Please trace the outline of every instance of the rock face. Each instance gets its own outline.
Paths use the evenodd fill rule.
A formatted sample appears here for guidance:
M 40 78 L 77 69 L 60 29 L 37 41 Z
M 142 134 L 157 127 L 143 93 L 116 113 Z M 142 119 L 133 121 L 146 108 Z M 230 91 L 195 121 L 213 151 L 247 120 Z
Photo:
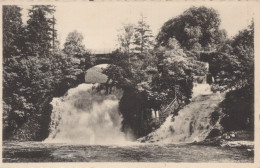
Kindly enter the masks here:
M 106 83 L 108 79 L 107 75 L 103 74 L 102 71 L 106 68 L 107 68 L 109 64 L 99 64 L 101 65 L 97 65 L 87 70 L 85 74 L 85 83 L 89 84 L 98 83 Z

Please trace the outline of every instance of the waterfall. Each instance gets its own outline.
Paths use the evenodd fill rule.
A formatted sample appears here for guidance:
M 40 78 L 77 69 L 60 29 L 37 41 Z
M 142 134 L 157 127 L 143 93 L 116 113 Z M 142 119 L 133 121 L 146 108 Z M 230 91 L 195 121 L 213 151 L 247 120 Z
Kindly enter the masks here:
M 170 115 L 166 120 L 160 127 L 160 128 L 151 133 L 145 137 L 139 139 L 139 141 L 149 142 L 172 143 L 189 143 L 197 141 L 198 142 L 204 140 L 209 134 L 211 130 L 215 128 L 220 129 L 220 126 L 218 122 L 213 125 L 211 122 L 211 116 L 215 109 L 218 105 L 224 98 L 218 93 L 212 93 L 210 89 L 210 85 L 205 82 L 205 78 L 199 82 L 194 83 L 192 99 L 190 104 L 186 105 L 183 109 L 179 111 L 177 116 Z
M 118 95 L 106 95 L 101 93 L 96 92 L 94 88 L 98 85 L 96 84 L 82 84 L 77 87 L 70 89 L 65 96 L 57 98 L 53 98 L 51 103 L 53 107 L 51 118 L 50 131 L 50 135 L 44 142 L 71 143 L 82 143 L 91 145 L 98 144 L 119 144 L 125 141 L 124 134 L 120 131 L 122 118 L 118 110 L 118 106 L 119 100 Z

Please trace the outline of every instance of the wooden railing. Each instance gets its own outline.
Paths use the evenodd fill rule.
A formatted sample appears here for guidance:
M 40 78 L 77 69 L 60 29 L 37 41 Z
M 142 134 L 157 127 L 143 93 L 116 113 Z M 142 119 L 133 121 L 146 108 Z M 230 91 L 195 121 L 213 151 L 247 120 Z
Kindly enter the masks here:
M 160 123 L 163 123 L 168 116 L 173 112 L 174 112 L 175 108 L 174 109 L 175 105 L 174 104 L 176 103 L 177 99 L 175 98 L 176 99 L 172 100 L 170 104 L 168 104 L 166 108 L 160 111 L 162 112 L 160 113 L 159 117 L 153 118 L 152 117 L 151 121 Z
M 174 105 L 174 104 L 176 101 L 176 96 L 175 99 L 162 111 L 166 111 L 173 105 Z M 174 107 L 174 106 L 173 106 L 173 107 Z

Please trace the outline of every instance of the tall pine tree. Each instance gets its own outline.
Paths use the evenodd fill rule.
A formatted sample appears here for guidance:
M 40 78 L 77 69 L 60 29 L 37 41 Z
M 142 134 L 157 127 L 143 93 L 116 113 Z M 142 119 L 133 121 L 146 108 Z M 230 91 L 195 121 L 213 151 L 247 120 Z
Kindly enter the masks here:
M 3 56 L 4 62 L 9 58 L 20 55 L 23 47 L 22 45 L 23 43 L 23 39 L 22 35 L 24 30 L 22 24 L 21 12 L 21 8 L 17 6 L 13 5 L 9 5 L 7 6 L 3 6 Z
M 27 54 L 30 56 L 34 56 L 47 57 L 50 53 L 52 49 L 52 43 L 55 37 L 55 31 L 53 27 L 54 27 L 55 21 L 52 15 L 55 11 L 54 6 L 48 5 L 35 5 L 29 11 L 29 20 L 27 21 L 28 25 L 26 31 L 27 29 L 27 41 L 26 45 L 27 47 Z
M 142 55 L 147 52 L 148 52 L 149 49 L 151 49 L 153 43 L 152 40 L 152 36 L 153 38 L 152 32 L 149 26 L 145 21 L 145 17 L 142 15 L 141 14 L 141 18 L 138 22 L 137 26 L 135 27 L 134 40 L 133 44 L 135 45 L 135 51 L 136 53 L 140 53 Z

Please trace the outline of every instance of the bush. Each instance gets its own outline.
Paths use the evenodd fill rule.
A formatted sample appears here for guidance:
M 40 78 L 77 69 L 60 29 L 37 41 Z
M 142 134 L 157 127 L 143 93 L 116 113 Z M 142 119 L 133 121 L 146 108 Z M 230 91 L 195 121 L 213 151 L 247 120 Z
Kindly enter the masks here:
M 220 123 L 224 128 L 225 131 L 238 130 L 254 130 L 254 92 L 253 87 L 245 87 L 238 90 L 231 91 L 226 94 L 225 100 L 221 103 L 221 107 L 223 108 L 223 113 L 227 115 L 222 119 Z

